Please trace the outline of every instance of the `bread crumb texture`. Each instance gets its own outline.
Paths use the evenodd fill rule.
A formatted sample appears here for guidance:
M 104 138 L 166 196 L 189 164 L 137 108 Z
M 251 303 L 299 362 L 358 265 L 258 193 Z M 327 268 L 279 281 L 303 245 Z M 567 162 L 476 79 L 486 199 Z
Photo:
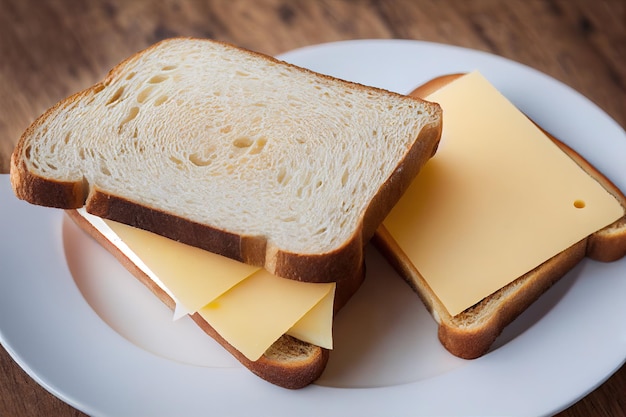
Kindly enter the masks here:
M 341 244 L 354 232 L 366 207 L 412 145 L 424 125 L 439 117 L 436 106 L 398 95 L 318 75 L 278 61 L 224 44 L 205 40 L 173 39 L 156 45 L 118 65 L 102 83 L 72 97 L 49 111 L 43 118 L 44 122 L 34 124 L 20 155 L 29 170 L 39 176 L 57 181 L 84 182 L 103 191 L 149 207 L 176 214 L 202 224 L 215 225 L 235 233 L 264 236 L 278 246 L 302 253 L 331 250 Z

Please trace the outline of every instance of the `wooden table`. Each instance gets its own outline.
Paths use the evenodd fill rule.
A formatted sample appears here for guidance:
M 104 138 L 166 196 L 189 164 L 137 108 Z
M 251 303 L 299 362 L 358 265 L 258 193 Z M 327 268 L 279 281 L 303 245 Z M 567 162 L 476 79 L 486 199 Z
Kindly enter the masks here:
M 452 44 L 491 52 L 531 66 L 573 87 L 597 104 L 622 126 L 626 126 L 626 61 L 625 2 L 621 0 L 469 1 L 425 1 L 341 0 L 309 1 L 267 0 L 257 1 L 235 0 L 198 1 L 50 0 L 0 0 L 0 173 L 8 172 L 10 152 L 21 133 L 37 115 L 64 97 L 101 79 L 109 68 L 129 55 L 163 38 L 178 35 L 215 38 L 269 54 L 276 54 L 307 45 L 349 39 L 382 38 L 405 38 Z M 22 371 L 4 350 L 0 348 L 0 416 L 79 416 L 83 414 L 49 394 Z M 625 416 L 626 366 L 622 368 L 605 383 L 558 416 Z

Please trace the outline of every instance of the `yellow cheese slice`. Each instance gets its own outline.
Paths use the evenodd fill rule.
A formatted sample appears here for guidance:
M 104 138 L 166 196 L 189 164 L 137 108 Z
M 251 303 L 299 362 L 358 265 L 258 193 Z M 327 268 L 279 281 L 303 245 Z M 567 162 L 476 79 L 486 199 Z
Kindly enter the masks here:
M 325 296 L 310 310 L 287 331 L 287 334 L 309 343 L 329 349 L 333 349 L 333 338 L 332 331 L 335 285 L 333 284 L 331 288 Z
M 188 314 L 195 312 L 252 274 L 260 269 L 219 255 L 166 238 L 160 235 L 126 225 L 121 223 L 105 220 L 106 223 L 117 236 L 127 245 L 176 297 L 177 304 L 181 302 Z
M 307 283 L 276 277 L 265 270 L 261 269 L 198 311 L 201 316 L 226 340 L 249 359 L 254 361 L 261 357 L 268 347 L 284 334 L 309 311 L 331 292 L 334 292 L 335 283 Z
M 443 109 L 444 119 L 442 139 L 438 152 L 425 166 L 407 192 L 385 220 L 384 225 L 452 316 L 458 314 L 568 247 L 623 216 L 623 210 L 618 201 L 579 167 L 503 96 L 479 72 L 473 72 L 454 81 L 425 98 L 439 103 Z
M 262 268 L 250 266 L 161 236 L 153 233 L 91 215 L 80 209 L 80 213 L 173 299 L 185 314 L 198 312 L 232 345 L 250 359 L 257 360 L 272 343 L 285 333 L 325 348 L 332 349 L 332 329 L 335 283 L 320 284 L 299 282 L 274 276 Z

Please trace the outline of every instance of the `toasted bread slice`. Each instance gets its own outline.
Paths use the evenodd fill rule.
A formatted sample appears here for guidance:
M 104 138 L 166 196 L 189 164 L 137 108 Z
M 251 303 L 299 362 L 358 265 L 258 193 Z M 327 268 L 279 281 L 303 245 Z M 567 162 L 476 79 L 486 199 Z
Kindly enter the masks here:
M 258 361 L 251 361 L 221 337 L 199 314 L 195 313 L 191 317 L 201 329 L 218 342 L 246 367 L 258 376 L 269 382 L 282 387 L 292 389 L 298 389 L 310 384 L 319 378 L 326 366 L 329 356 L 328 350 L 312 344 L 304 342 L 288 335 L 284 335 L 271 346 Z M 66 210 L 68 215 L 78 226 L 92 237 L 114 256 L 120 263 L 172 310 L 175 308 L 175 302 L 159 287 L 152 280 L 116 246 L 103 235 L 88 221 L 75 210 Z M 335 293 L 334 309 L 335 313 L 341 309 L 360 286 L 365 276 L 365 269 L 363 265 L 351 276 L 344 279 L 338 280 Z
M 23 133 L 11 158 L 11 182 L 16 196 L 31 203 L 68 209 L 85 206 L 90 213 L 147 230 L 243 262 L 262 267 L 279 276 L 303 281 L 330 282 L 353 275 L 363 264 L 363 247 L 425 162 L 435 153 L 441 133 L 441 109 L 437 104 L 329 77 L 220 42 L 187 38 L 164 40 L 118 64 L 101 82 L 58 103 L 39 118 Z
M 459 357 L 469 359 L 477 358 L 487 353 L 495 340 L 507 326 L 556 282 L 586 256 L 599 261 L 614 261 L 626 255 L 626 197 L 616 186 L 575 151 L 552 136 L 547 134 L 561 149 L 620 202 L 625 211 L 624 217 L 573 245 L 456 316 L 451 316 L 408 258 L 383 226 L 378 229 L 373 241 L 399 273 L 417 293 L 439 325 L 438 336 L 444 347 L 453 354 Z M 425 97 L 461 75 L 454 74 L 434 79 L 413 91 L 411 95 Z

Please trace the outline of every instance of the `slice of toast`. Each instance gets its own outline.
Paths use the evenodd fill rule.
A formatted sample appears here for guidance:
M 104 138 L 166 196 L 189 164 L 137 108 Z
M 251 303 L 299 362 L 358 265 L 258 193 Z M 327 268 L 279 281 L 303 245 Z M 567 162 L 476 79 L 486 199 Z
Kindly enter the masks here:
M 575 151 L 552 136 L 547 134 L 563 151 L 619 201 L 625 211 L 624 217 L 564 250 L 545 262 L 459 314 L 452 317 L 421 275 L 382 224 L 372 240 L 398 272 L 417 293 L 439 325 L 438 336 L 444 347 L 453 354 L 462 358 L 471 359 L 479 357 L 487 353 L 495 340 L 507 326 L 556 282 L 586 256 L 598 261 L 614 261 L 626 255 L 626 197 L 616 186 Z M 425 97 L 463 74 L 454 74 L 434 79 L 413 91 L 411 95 Z
M 269 382 L 288 389 L 298 389 L 308 385 L 317 380 L 324 370 L 329 359 L 329 350 L 320 347 L 285 334 L 279 339 L 256 361 L 251 361 L 220 336 L 197 312 L 190 316 L 199 327 L 221 345 L 246 367 L 256 375 Z M 150 290 L 165 304 L 171 309 L 175 309 L 175 302 L 114 244 L 102 234 L 88 221 L 75 210 L 66 210 L 68 215 L 78 226 L 92 237 L 109 252 L 132 274 Z M 336 314 L 357 290 L 363 281 L 365 274 L 365 269 L 364 265 L 351 276 L 337 282 L 335 294 L 334 311 Z
M 263 267 L 276 276 L 311 282 L 331 282 L 353 275 L 363 262 L 363 247 L 422 166 L 435 153 L 441 133 L 441 109 L 437 104 L 329 77 L 224 43 L 208 40 L 178 38 L 162 41 L 118 64 L 101 82 L 58 103 L 41 116 L 23 133 L 12 155 L 10 176 L 15 195 L 31 203 L 69 209 L 85 206 L 89 213 L 147 230 L 246 263 Z

